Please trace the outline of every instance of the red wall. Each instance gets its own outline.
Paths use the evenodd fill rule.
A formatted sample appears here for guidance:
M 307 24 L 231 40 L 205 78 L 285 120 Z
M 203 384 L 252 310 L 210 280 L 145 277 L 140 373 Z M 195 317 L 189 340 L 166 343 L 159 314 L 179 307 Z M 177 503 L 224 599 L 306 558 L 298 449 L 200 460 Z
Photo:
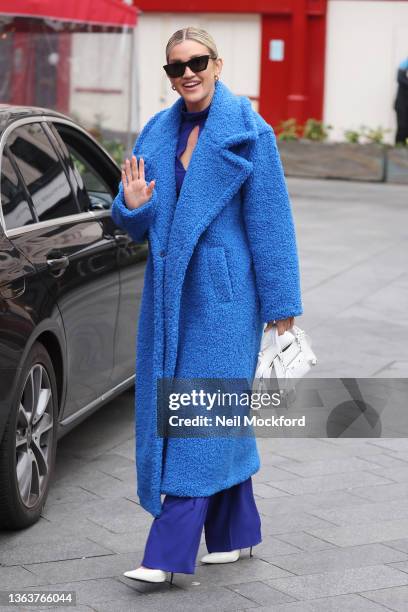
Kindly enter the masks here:
M 135 0 L 134 4 L 143 11 L 150 12 L 190 12 L 209 13 L 213 12 L 234 13 L 258 13 L 262 14 L 283 13 L 291 13 L 296 7 L 296 5 L 300 0 L 208 0 L 204 3 L 198 0 L 172 0 L 171 4 L 166 0 Z M 308 12 L 312 12 L 325 13 L 326 0 L 307 0 L 307 6 Z
M 326 24 L 325 16 L 308 14 L 300 11 L 299 14 L 262 15 L 261 63 L 259 112 L 275 128 L 283 119 L 296 118 L 299 123 L 303 123 L 308 117 L 322 120 L 324 83 L 325 34 Z M 271 61 L 269 54 L 269 42 L 274 39 L 284 41 L 283 61 Z
M 324 67 L 327 0 L 234 0 L 206 0 L 205 4 L 196 0 L 175 0 L 169 5 L 168 0 L 136 0 L 137 6 L 145 12 L 182 13 L 257 13 L 261 15 L 262 25 L 259 110 L 263 117 L 276 128 L 280 121 L 292 117 L 302 123 L 309 117 L 322 120 L 324 81 Z M 269 43 L 271 39 L 283 40 L 285 49 L 283 61 L 272 61 L 269 57 Z

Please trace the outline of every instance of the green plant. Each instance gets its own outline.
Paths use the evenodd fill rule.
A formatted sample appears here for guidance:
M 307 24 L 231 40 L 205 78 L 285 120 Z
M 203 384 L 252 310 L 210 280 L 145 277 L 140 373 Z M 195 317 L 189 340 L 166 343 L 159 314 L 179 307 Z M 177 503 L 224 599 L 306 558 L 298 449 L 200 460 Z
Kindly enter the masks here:
M 103 134 L 102 123 L 105 118 L 101 113 L 95 114 L 95 122 L 93 126 L 89 127 L 84 125 L 78 113 L 72 111 L 69 116 L 78 124 L 83 126 L 88 132 L 91 135 L 107 150 L 119 166 L 121 166 L 123 162 L 125 154 L 125 146 L 120 140 L 111 140 L 104 137 Z M 78 169 L 81 167 L 78 164 Z M 80 165 L 82 163 L 78 161 Z
M 357 130 L 346 130 L 345 132 L 344 130 L 344 135 L 347 142 L 352 143 L 359 143 L 360 138 L 361 136 L 361 132 Z
M 303 130 L 303 137 L 310 140 L 315 141 L 323 141 L 327 139 L 330 129 L 333 129 L 333 126 L 326 124 L 319 120 L 313 118 L 309 118 L 305 123 Z
M 108 140 L 101 137 L 99 141 L 102 145 L 110 154 L 119 166 L 121 166 L 123 162 L 125 154 L 125 148 L 122 142 L 115 140 Z
M 383 128 L 381 125 L 376 128 L 369 128 L 365 126 L 362 126 L 362 134 L 368 142 L 379 144 L 384 144 L 385 133 L 392 131 L 389 129 Z
M 295 118 L 291 118 L 286 120 L 281 121 L 277 127 L 278 133 L 278 140 L 285 141 L 292 141 L 300 139 L 298 133 L 299 131 L 299 126 Z
M 75 156 L 73 156 L 73 160 L 74 164 L 80 175 L 82 178 L 86 173 L 86 166 Z

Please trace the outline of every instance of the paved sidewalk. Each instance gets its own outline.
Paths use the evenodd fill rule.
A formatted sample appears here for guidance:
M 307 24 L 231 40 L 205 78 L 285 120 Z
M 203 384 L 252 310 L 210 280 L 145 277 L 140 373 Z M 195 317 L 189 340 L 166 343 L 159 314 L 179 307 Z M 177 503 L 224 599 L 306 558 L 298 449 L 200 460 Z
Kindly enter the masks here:
M 142 611 L 253 610 L 283 612 L 379 611 L 408 609 L 408 439 L 258 439 L 263 468 L 254 477 L 256 500 L 262 516 L 263 543 L 254 548 L 254 556 L 251 560 L 246 549 L 238 563 L 222 566 L 198 565 L 195 576 L 175 574 L 173 587 L 168 583 L 153 585 L 127 580 L 121 573 L 139 564 L 152 518 L 137 503 L 135 484 L 133 407 L 133 392 L 128 392 L 104 407 L 59 442 L 55 480 L 40 522 L 24 532 L 0 533 L 0 590 L 38 588 L 77 591 L 77 611 L 119 612 Z M 408 281 L 405 262 L 407 187 L 290 179 L 301 254 L 305 313 L 297 322 L 311 333 L 323 376 L 407 376 L 408 355 L 402 339 L 406 334 Z M 18 607 L 23 610 L 60 610 L 60 608 Z M 203 539 L 199 555 L 206 553 Z
M 408 345 L 407 341 L 408 306 L 408 187 L 384 184 L 298 179 L 293 178 L 288 181 L 293 203 L 299 246 L 304 314 L 296 321 L 310 333 L 320 362 L 314 375 L 325 377 L 408 377 Z

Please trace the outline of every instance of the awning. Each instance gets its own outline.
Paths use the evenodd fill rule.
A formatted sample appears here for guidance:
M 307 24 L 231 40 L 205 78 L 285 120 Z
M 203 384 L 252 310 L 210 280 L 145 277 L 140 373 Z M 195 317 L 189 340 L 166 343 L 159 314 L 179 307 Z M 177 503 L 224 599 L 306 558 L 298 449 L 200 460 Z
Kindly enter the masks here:
M 66 0 L 59 2 L 52 0 L 1 0 L 0 7 L 0 16 L 5 15 L 15 17 L 40 18 L 69 22 L 113 27 L 124 26 L 134 27 L 137 22 L 138 9 L 133 6 L 129 6 L 118 0 Z

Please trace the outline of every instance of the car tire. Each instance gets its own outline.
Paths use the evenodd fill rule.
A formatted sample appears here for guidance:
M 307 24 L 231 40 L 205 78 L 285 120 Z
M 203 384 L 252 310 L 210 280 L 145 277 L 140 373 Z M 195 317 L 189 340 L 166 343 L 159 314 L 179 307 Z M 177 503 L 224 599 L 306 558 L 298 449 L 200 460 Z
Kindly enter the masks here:
M 36 342 L 31 349 L 21 370 L 17 383 L 12 406 L 0 446 L 0 529 L 21 529 L 29 526 L 38 521 L 47 497 L 55 466 L 58 422 L 58 398 L 55 372 L 48 352 L 40 342 Z

